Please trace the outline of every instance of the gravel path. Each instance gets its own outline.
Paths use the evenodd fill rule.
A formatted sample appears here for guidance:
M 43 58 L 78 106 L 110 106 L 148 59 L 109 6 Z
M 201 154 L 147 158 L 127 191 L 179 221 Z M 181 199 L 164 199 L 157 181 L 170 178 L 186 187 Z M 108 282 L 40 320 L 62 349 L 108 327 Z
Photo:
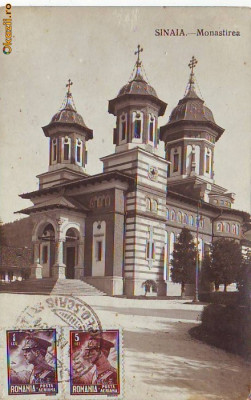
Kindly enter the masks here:
M 123 400 L 242 400 L 247 400 L 250 370 L 250 366 L 239 357 L 195 340 L 191 338 L 188 332 L 190 328 L 199 323 L 199 316 L 203 308 L 201 305 L 185 304 L 181 301 L 134 300 L 121 298 L 97 297 L 83 297 L 83 300 L 92 306 L 98 315 L 103 326 L 112 328 L 121 327 L 123 331 L 125 395 Z M 7 321 L 13 324 L 20 311 L 31 302 L 31 296 L 2 294 L 0 298 L 2 311 L 0 317 L 1 324 Z M 43 296 L 32 296 L 32 303 L 40 301 Z

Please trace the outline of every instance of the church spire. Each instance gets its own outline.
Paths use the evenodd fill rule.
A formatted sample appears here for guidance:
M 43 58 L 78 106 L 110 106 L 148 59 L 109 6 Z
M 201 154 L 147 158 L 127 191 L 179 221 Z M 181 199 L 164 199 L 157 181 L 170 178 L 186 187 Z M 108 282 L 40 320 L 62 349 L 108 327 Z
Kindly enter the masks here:
M 136 67 L 136 71 L 134 79 L 140 78 L 138 79 L 143 79 L 141 72 L 142 61 L 140 61 L 140 53 L 143 52 L 143 47 L 142 49 L 140 45 L 139 46 L 138 44 L 137 49 L 134 53 L 136 56 L 137 54 L 137 60 L 135 65 Z
M 185 95 L 184 97 L 198 97 L 198 96 L 195 89 L 195 80 L 194 69 L 196 66 L 196 65 L 198 62 L 194 56 L 193 55 L 188 65 L 191 71 L 190 74 L 188 84 L 186 88 Z
M 189 63 L 188 65 L 191 70 L 189 81 L 189 88 L 190 90 L 193 85 L 193 88 L 195 83 L 194 78 L 194 69 L 196 66 L 196 65 L 198 62 L 193 55 L 192 58 Z
M 73 85 L 73 81 L 72 83 L 71 79 L 68 79 L 68 83 L 66 84 L 67 92 L 65 98 L 61 107 L 60 110 L 64 109 L 71 110 L 76 112 L 77 111 L 76 108 L 72 95 L 71 90 L 71 86 Z
M 69 79 L 67 84 L 66 85 L 67 89 L 68 87 L 67 96 L 68 97 L 72 96 L 71 95 L 71 93 L 70 88 L 72 84 L 73 86 L 73 81 L 72 83 L 71 79 Z

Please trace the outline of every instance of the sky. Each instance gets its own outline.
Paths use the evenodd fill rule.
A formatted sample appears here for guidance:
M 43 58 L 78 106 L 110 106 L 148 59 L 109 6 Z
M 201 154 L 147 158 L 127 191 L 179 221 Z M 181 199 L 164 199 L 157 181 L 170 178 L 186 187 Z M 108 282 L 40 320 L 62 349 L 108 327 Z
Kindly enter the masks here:
M 88 156 L 87 173 L 92 174 L 102 172 L 100 157 L 113 153 L 113 130 L 116 122 L 114 116 L 108 114 L 108 101 L 116 96 L 122 86 L 129 81 L 136 59 L 134 52 L 139 44 L 143 47 L 142 59 L 148 80 L 155 89 L 160 99 L 168 103 L 165 115 L 159 119 L 159 126 L 166 124 L 172 110 L 184 94 L 189 75 L 188 62 L 194 54 L 198 62 L 195 72 L 200 91 L 207 106 L 212 110 L 216 123 L 226 130 L 215 147 L 215 182 L 236 194 L 235 208 L 250 212 L 250 138 L 251 124 L 250 113 L 251 93 L 250 89 L 251 77 L 251 44 L 250 9 L 245 8 L 171 7 L 12 7 L 12 52 L 8 56 L 0 53 L 1 78 L 0 83 L 0 217 L 5 223 L 23 217 L 13 213 L 32 204 L 17 195 L 39 189 L 36 175 L 48 171 L 48 141 L 41 128 L 49 123 L 53 115 L 59 110 L 66 93 L 66 84 L 69 78 L 73 81 L 72 92 L 77 111 L 82 115 L 87 126 L 94 130 L 94 139 L 88 142 Z M 155 29 L 184 29 L 184 33 L 196 33 L 197 29 L 240 31 L 240 36 L 203 37 L 192 34 L 185 36 L 155 36 Z M 0 36 L 4 36 L 4 25 L 0 26 Z M 0 8 L 0 19 L 4 18 L 4 9 Z M 159 154 L 164 156 L 163 146 L 159 146 Z

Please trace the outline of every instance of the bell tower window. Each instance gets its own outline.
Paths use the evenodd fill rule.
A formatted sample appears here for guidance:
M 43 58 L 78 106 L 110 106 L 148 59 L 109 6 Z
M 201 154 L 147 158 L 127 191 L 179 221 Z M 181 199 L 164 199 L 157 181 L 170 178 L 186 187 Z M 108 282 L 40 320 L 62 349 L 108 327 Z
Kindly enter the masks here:
M 63 160 L 65 161 L 69 161 L 70 159 L 70 138 L 66 137 L 63 140 Z
M 136 139 L 141 139 L 142 135 L 143 125 L 143 113 L 141 112 L 133 112 L 133 137 Z
M 140 119 L 136 119 L 135 121 L 134 128 L 134 137 L 136 138 L 140 138 L 141 136 L 141 121 Z
M 123 113 L 120 117 L 120 129 L 119 127 L 120 133 L 120 142 L 125 142 L 127 137 L 127 114 Z
M 177 153 L 175 153 L 173 159 L 173 172 L 177 172 L 179 167 L 179 154 Z
M 211 172 L 211 165 L 212 155 L 211 157 L 212 153 L 211 150 L 208 148 L 206 148 L 205 159 L 205 173 L 210 174 Z
M 77 139 L 76 142 L 76 153 L 75 157 L 76 161 L 77 164 L 82 165 L 82 152 L 83 142 L 79 139 Z
M 57 139 L 55 139 L 57 138 L 53 139 L 52 144 L 52 163 L 56 163 L 57 161 Z
M 149 126 L 148 137 L 148 141 L 154 143 L 155 126 L 155 118 L 151 113 L 149 116 Z
M 206 173 L 209 173 L 210 171 L 210 155 L 208 154 L 206 154 Z

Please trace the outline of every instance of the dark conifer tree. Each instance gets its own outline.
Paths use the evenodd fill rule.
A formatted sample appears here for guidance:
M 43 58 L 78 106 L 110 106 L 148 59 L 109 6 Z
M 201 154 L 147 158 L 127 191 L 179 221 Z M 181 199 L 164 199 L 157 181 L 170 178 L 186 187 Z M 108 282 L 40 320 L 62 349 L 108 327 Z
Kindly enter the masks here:
M 172 281 L 177 283 L 181 283 L 181 294 L 184 298 L 185 288 L 185 284 L 191 283 L 195 283 L 196 254 L 196 248 L 193 236 L 187 228 L 183 228 L 179 236 L 178 241 L 174 245 L 171 273 Z

